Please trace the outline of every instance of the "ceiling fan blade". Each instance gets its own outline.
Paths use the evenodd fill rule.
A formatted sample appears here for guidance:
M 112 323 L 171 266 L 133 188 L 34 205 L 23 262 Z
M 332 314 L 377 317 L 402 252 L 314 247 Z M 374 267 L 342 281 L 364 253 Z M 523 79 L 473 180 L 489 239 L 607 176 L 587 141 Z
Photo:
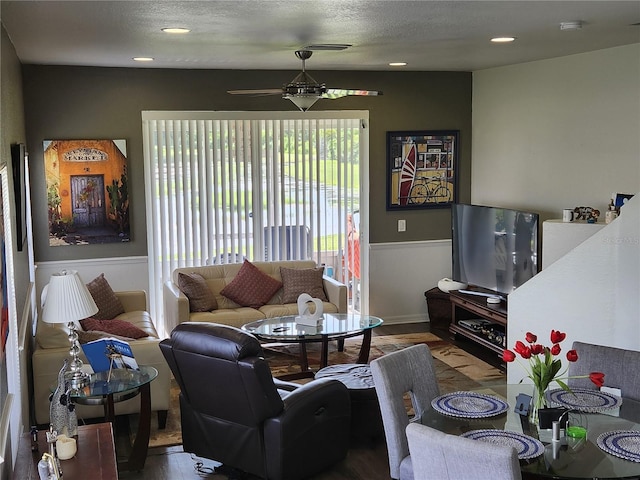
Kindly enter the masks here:
M 326 88 L 326 92 L 323 94 L 323 98 L 334 99 L 343 97 L 348 96 L 378 96 L 383 94 L 383 91 L 364 90 L 348 89 L 330 88 Z
M 235 90 L 230 90 L 226 93 L 237 95 L 253 95 L 257 96 L 266 95 L 282 95 L 283 93 L 282 88 L 274 88 L 270 89 L 257 89 Z
M 313 44 L 302 47 L 301 50 L 320 51 L 339 51 L 344 50 L 352 46 L 351 44 Z

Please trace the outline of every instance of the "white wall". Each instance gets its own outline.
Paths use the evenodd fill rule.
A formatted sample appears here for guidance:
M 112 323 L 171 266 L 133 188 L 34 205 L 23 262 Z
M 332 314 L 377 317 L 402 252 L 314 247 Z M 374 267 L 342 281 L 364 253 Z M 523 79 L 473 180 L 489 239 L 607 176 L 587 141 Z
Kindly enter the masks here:
M 542 269 L 544 269 L 565 255 L 585 240 L 606 226 L 605 222 L 589 223 L 582 221 L 564 222 L 560 219 L 543 221 L 542 230 Z
M 560 218 L 562 209 L 578 206 L 590 206 L 600 209 L 603 215 L 612 193 L 634 193 L 640 189 L 640 43 L 582 54 L 474 72 L 473 77 L 473 120 L 471 197 L 474 203 L 529 209 L 543 213 L 543 219 Z
M 434 287 L 440 279 L 451 276 L 451 240 L 434 241 L 372 244 L 370 248 L 370 257 L 369 314 L 381 317 L 387 323 L 404 323 L 423 322 L 428 320 L 427 306 L 424 292 Z
M 475 72 L 473 102 L 472 199 L 474 203 L 521 207 L 540 212 L 543 219 L 561 217 L 561 210 L 581 205 L 599 208 L 603 213 L 612 193 L 637 193 L 640 189 L 640 43 L 577 55 Z M 640 287 L 638 283 L 640 272 L 638 225 L 640 200 L 636 196 L 633 209 L 627 204 L 621 216 L 537 275 L 509 296 L 508 346 L 512 344 L 530 330 L 546 340 L 551 329 L 565 330 L 568 335 L 566 346 L 576 339 L 584 341 L 635 349 L 640 349 Z M 508 382 L 518 382 L 525 372 L 514 362 L 508 369 Z
M 561 217 L 562 209 L 578 206 L 592 206 L 601 210 L 603 216 L 612 193 L 634 193 L 640 190 L 640 43 L 582 54 L 474 72 L 471 201 L 475 203 L 539 211 L 542 220 Z M 450 243 L 439 248 L 424 248 L 421 241 L 417 251 L 406 243 L 371 245 L 370 258 L 371 266 L 370 313 L 393 321 L 414 321 L 427 315 L 423 292 L 437 285 L 437 280 L 451 274 Z
M 149 292 L 148 257 L 138 257 L 118 257 L 77 260 L 69 260 L 45 262 L 39 262 L 36 266 L 36 298 L 39 299 L 43 288 L 49 281 L 52 274 L 65 270 L 76 270 L 84 282 L 88 283 L 96 277 L 103 273 L 114 291 L 142 290 Z M 55 247 L 58 248 L 83 248 L 75 246 L 66 247 Z
M 566 352 L 574 340 L 640 351 L 640 191 L 622 210 L 620 217 L 600 230 L 526 283 L 509 296 L 507 346 L 513 346 L 517 340 L 523 340 L 527 330 L 537 334 L 543 344 L 549 345 L 549 334 L 552 328 L 568 333 L 563 345 Z M 517 383 L 525 374 L 519 363 L 508 364 L 507 383 Z

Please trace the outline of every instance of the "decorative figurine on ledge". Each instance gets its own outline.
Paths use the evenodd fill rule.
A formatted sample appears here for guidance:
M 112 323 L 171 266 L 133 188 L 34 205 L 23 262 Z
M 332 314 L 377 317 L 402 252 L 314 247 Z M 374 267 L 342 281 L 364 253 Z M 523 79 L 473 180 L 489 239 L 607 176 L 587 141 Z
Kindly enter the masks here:
M 596 223 L 600 214 L 600 211 L 591 207 L 586 207 L 583 206 L 579 207 L 574 207 L 574 220 L 584 220 L 588 223 Z
M 78 429 L 77 416 L 75 410 L 75 405 L 72 403 L 69 390 L 69 386 L 65 378 L 68 362 L 66 358 L 58 375 L 58 382 L 55 390 L 50 398 L 50 421 L 53 428 L 56 432 L 63 433 L 69 437 L 77 436 L 77 427 Z

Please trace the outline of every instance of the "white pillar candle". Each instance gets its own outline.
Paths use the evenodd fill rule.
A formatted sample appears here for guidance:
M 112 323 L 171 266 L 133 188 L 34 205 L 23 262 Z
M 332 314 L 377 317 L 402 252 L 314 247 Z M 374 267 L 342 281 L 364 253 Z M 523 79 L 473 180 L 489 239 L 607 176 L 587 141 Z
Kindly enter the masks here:
M 75 455 L 77 450 L 77 446 L 76 439 L 68 437 L 65 435 L 58 435 L 56 442 L 56 449 L 59 460 L 66 460 L 71 458 Z

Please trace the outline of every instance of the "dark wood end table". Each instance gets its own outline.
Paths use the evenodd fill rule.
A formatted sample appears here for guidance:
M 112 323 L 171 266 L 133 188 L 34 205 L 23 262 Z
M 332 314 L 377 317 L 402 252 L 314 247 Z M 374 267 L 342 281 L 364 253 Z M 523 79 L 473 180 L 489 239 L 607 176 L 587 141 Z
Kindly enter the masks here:
M 72 459 L 60 461 L 64 480 L 84 480 L 88 478 L 95 480 L 118 480 L 118 472 L 112 427 L 111 423 L 101 423 L 97 424 L 78 426 L 77 453 Z M 31 437 L 29 433 L 23 434 L 20 439 L 12 480 L 39 480 L 37 465 L 43 454 L 49 451 L 45 431 L 38 431 L 38 452 L 31 451 Z

